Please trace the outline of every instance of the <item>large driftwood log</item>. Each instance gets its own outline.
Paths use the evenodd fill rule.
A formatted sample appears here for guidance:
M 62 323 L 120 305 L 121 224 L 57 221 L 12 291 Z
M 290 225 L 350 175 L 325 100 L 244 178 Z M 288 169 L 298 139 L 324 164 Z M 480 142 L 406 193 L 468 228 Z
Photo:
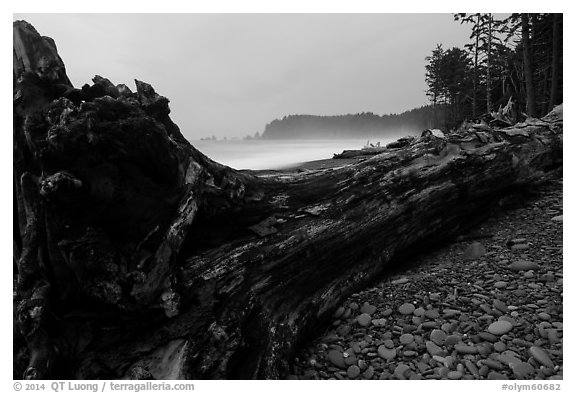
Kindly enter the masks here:
M 428 131 L 405 146 L 393 149 L 359 163 L 334 169 L 261 175 L 237 171 L 211 161 L 189 144 L 169 117 L 168 100 L 156 94 L 150 85 L 136 80 L 137 93 L 98 76 L 82 89 L 72 88 L 52 40 L 40 37 L 30 24 L 14 22 L 14 258 L 17 270 L 15 306 L 15 371 L 27 378 L 282 378 L 296 345 L 319 326 L 343 298 L 381 274 L 392 258 L 417 247 L 450 238 L 476 222 L 499 198 L 519 187 L 540 182 L 562 167 L 562 106 L 540 121 L 535 119 L 504 129 L 475 129 L 447 135 Z

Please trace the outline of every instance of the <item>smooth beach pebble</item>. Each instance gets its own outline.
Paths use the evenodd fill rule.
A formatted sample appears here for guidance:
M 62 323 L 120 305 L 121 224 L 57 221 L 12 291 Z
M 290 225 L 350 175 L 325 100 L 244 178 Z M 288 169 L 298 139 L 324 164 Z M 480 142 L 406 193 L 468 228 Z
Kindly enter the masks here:
M 399 339 L 400 343 L 404 345 L 407 345 L 413 342 L 414 341 L 414 337 L 412 334 L 408 333 L 401 335 Z
M 377 309 L 377 307 L 366 302 L 367 303 L 364 303 L 360 310 L 361 313 L 365 313 L 370 315 L 374 314 Z
M 478 353 L 478 349 L 474 346 L 465 344 L 456 344 L 454 347 L 457 353 L 462 354 L 476 354 Z
M 538 318 L 542 320 L 547 321 L 551 319 L 551 316 L 548 314 L 544 312 L 541 312 L 537 314 Z
M 533 366 L 528 363 L 524 362 L 516 362 L 518 363 L 514 363 L 510 364 L 510 368 L 511 368 L 515 378 L 518 379 L 526 379 L 533 376 L 532 375 L 536 372 Z
M 387 340 L 384 340 L 383 344 L 386 348 L 390 349 L 394 348 L 394 341 L 390 339 L 385 339 Z
M 444 345 L 448 346 L 452 346 L 462 341 L 462 339 L 460 336 L 456 335 L 451 335 L 447 337 L 444 342 Z
M 487 329 L 489 333 L 499 336 L 507 333 L 511 331 L 513 327 L 512 323 L 508 321 L 503 320 L 499 320 L 489 325 L 488 329 Z
M 520 260 L 514 262 L 507 267 L 511 270 L 519 272 L 520 271 L 537 270 L 539 269 L 539 265 L 537 263 L 529 261 L 524 260 Z
M 415 306 L 411 303 L 405 303 L 398 307 L 398 311 L 399 313 L 404 315 L 408 315 L 413 313 L 415 309 Z
M 360 369 L 359 367 L 355 365 L 351 365 L 347 370 L 347 374 L 349 378 L 353 379 L 357 378 L 360 374 Z
M 410 369 L 410 367 L 408 365 L 404 364 L 401 364 L 397 365 L 394 371 L 394 375 L 397 379 L 404 380 L 406 379 L 406 374 Z
M 382 358 L 386 360 L 390 360 L 396 357 L 396 350 L 392 348 L 392 349 L 387 348 L 383 345 L 378 346 L 378 355 Z
M 534 359 L 543 365 L 550 368 L 554 368 L 554 364 L 551 360 L 547 353 L 541 348 L 536 346 L 532 346 L 529 350 L 529 352 Z
M 357 317 L 357 321 L 360 326 L 365 327 L 369 325 L 370 325 L 372 319 L 369 313 L 363 313 Z
M 494 343 L 494 350 L 497 352 L 502 352 L 506 350 L 507 348 L 506 344 L 504 342 L 500 341 Z
M 440 346 L 443 345 L 447 335 L 443 330 L 435 329 L 430 333 L 430 340 L 436 344 Z
M 346 366 L 343 355 L 340 351 L 336 350 L 331 350 L 328 354 L 327 356 L 329 361 L 334 365 L 339 368 L 345 368 Z
M 425 345 L 426 345 L 427 352 L 432 356 L 440 356 L 445 352 L 440 347 L 431 341 L 427 341 Z

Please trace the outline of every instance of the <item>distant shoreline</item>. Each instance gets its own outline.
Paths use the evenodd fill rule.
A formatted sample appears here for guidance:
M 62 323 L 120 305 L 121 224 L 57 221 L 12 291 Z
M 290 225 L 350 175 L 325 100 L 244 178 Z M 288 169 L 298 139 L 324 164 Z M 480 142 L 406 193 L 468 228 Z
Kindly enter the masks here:
M 285 168 L 275 169 L 266 169 L 256 170 L 246 169 L 240 171 L 259 176 L 286 173 L 291 173 L 301 171 L 318 170 L 329 169 L 357 163 L 367 159 L 368 156 L 364 157 L 341 159 L 336 159 L 332 158 L 309 161 L 296 164 Z

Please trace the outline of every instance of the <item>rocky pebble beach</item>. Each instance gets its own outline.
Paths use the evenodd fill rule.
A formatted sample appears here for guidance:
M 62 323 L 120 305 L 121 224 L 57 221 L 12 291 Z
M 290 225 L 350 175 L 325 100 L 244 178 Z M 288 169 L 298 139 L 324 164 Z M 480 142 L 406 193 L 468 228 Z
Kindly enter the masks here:
M 481 225 L 448 245 L 422 254 L 394 269 L 376 286 L 354 294 L 343 302 L 334 312 L 329 330 L 299 350 L 293 362 L 288 379 L 394 379 L 398 380 L 431 379 L 469 380 L 476 379 L 500 380 L 507 379 L 563 379 L 563 349 L 562 180 L 557 180 L 539 188 L 512 207 L 502 208 Z

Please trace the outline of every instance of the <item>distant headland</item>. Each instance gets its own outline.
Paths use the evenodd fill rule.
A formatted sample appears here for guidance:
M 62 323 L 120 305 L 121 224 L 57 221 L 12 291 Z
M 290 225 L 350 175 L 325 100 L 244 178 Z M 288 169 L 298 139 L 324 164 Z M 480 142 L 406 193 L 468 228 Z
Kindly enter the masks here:
M 257 133 L 253 138 L 269 139 L 338 139 L 361 138 L 379 138 L 412 134 L 419 134 L 423 129 L 430 128 L 434 120 L 434 111 L 431 105 L 427 105 L 398 114 L 377 115 L 371 112 L 352 114 L 328 116 L 308 115 L 291 115 L 285 116 L 281 119 L 276 119 L 266 125 L 261 135 Z

